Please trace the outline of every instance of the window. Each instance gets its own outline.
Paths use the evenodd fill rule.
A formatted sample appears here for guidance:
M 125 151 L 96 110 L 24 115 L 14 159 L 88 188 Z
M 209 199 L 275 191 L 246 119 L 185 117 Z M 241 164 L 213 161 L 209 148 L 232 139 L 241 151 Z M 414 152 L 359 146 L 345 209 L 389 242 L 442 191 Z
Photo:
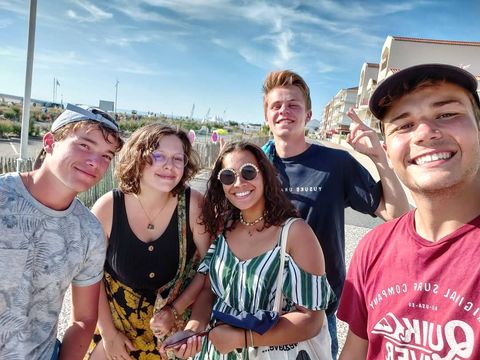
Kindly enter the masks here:
M 387 48 L 385 48 L 382 53 L 381 60 L 381 66 L 380 70 L 382 71 L 386 68 L 389 56 L 389 49 Z

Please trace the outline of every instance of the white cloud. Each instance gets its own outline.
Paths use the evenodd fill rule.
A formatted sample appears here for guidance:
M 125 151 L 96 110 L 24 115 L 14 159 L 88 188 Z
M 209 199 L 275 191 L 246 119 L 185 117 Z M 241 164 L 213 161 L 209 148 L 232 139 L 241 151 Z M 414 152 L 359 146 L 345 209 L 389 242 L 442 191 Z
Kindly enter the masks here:
M 16 61 L 26 61 L 26 58 L 27 54 L 26 49 L 13 47 L 11 46 L 8 46 L 4 47 L 0 47 L 0 57 L 3 58 L 9 58 Z
M 429 1 L 413 1 L 394 4 L 382 1 L 373 3 L 371 2 L 355 2 L 351 1 L 345 2 L 340 2 L 332 0 L 314 0 L 309 2 L 309 5 L 322 11 L 330 14 L 339 19 L 353 19 L 360 21 L 364 19 L 403 12 L 412 10 L 420 6 L 424 6 L 432 3 Z
M 75 65 L 84 65 L 88 62 L 79 58 L 75 51 L 58 51 L 36 50 L 34 56 L 34 66 L 44 68 L 49 66 L 68 65 L 68 66 Z M 8 46 L 6 47 L 0 48 L 0 57 L 5 58 L 9 58 L 16 61 L 26 62 L 27 53 L 26 49 Z
M 293 33 L 289 30 L 279 33 L 277 38 L 276 45 L 278 56 L 274 59 L 273 64 L 277 67 L 281 68 L 286 66 L 286 64 L 294 57 L 293 53 L 290 49 L 290 43 L 293 38 Z
M 153 37 L 148 35 L 142 34 L 138 34 L 140 35 L 135 35 L 130 37 L 126 36 L 118 37 L 109 37 L 105 38 L 105 43 L 110 44 L 117 45 L 121 47 L 126 47 L 132 44 L 133 43 L 148 43 L 152 41 Z
M 71 9 L 67 9 L 67 16 L 71 18 L 80 22 L 98 22 L 113 18 L 113 14 L 105 11 L 101 9 L 97 6 L 90 2 L 86 0 L 72 0 L 72 2 L 83 10 L 87 15 L 82 15 L 76 14 L 78 13 Z
M 21 0 L 0 0 L 0 10 L 3 10 L 19 14 L 24 15 L 28 14 L 29 10 L 29 5 L 27 1 Z
M 12 20 L 10 19 L 0 19 L 0 29 L 6 28 L 13 24 Z
M 339 70 L 339 68 L 333 65 L 319 61 L 318 60 L 315 64 L 315 68 L 316 72 L 324 74 L 327 73 L 331 73 L 335 72 Z
M 147 67 L 142 64 L 130 63 L 127 64 L 120 64 L 120 65 L 116 67 L 116 71 L 122 72 L 139 75 L 158 75 L 161 73 Z
M 170 25 L 181 26 L 183 25 L 182 22 L 175 20 L 151 10 L 152 9 L 147 9 L 142 6 L 143 1 L 127 0 L 113 0 L 110 5 L 111 7 L 129 17 L 137 22 L 149 21 L 147 22 L 156 22 Z
M 43 65 L 56 65 L 54 66 L 63 65 L 71 66 L 74 65 L 76 66 L 81 65 L 85 65 L 89 63 L 86 59 L 81 59 L 75 51 L 54 51 L 46 50 L 44 51 L 40 51 L 34 56 L 34 60 L 36 64 Z
M 216 20 L 220 19 L 219 16 L 231 16 L 235 14 L 235 9 L 238 5 L 233 5 L 233 3 L 227 0 L 147 0 L 143 1 L 140 1 L 150 6 L 160 8 L 166 8 L 177 13 L 193 19 L 210 20 Z

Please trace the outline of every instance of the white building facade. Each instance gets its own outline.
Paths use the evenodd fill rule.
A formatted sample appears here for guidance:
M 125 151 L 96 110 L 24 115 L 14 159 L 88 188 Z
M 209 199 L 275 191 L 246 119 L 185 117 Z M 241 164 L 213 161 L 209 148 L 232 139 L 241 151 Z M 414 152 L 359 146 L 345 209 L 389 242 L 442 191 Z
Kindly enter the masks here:
M 348 133 L 351 121 L 347 114 L 350 107 L 355 107 L 357 98 L 358 88 L 356 87 L 346 89 L 342 89 L 332 98 L 324 109 L 323 116 L 321 124 L 322 128 L 322 137 L 328 137 L 334 134 L 341 134 Z
M 368 107 L 369 97 L 370 99 L 371 94 L 376 87 L 379 69 L 379 64 L 373 63 L 364 63 L 361 69 L 356 102 L 356 111 L 359 117 L 370 127 L 375 128 L 376 122 L 371 123 L 372 115 Z

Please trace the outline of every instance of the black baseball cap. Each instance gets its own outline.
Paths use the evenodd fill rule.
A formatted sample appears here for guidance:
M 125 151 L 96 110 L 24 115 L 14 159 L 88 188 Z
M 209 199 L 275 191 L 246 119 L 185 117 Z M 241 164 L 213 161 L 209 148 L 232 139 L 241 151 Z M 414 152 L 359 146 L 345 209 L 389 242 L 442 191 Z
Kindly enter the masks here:
M 377 119 L 382 120 L 388 110 L 388 106 L 381 104 L 382 100 L 386 97 L 395 97 L 404 93 L 405 89 L 409 89 L 421 82 L 427 80 L 441 80 L 461 86 L 471 94 L 480 107 L 480 101 L 479 96 L 476 90 L 478 85 L 477 79 L 469 72 L 459 67 L 446 64 L 420 64 L 400 70 L 400 71 L 388 77 L 379 84 L 372 95 L 369 101 L 369 107 L 371 112 Z

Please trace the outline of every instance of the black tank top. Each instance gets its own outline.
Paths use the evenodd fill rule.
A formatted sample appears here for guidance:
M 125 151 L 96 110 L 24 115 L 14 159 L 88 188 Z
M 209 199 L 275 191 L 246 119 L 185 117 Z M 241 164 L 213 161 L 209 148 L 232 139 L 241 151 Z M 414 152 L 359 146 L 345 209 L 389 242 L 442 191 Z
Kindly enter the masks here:
M 134 234 L 129 225 L 126 211 L 124 194 L 119 189 L 113 189 L 113 216 L 112 227 L 107 250 L 105 269 L 115 278 L 139 293 L 149 298 L 153 296 L 153 292 L 175 277 L 179 264 L 178 212 L 178 206 L 174 211 L 169 223 L 163 234 L 157 239 L 148 243 L 143 242 Z M 187 262 L 191 259 L 196 249 L 189 222 L 190 187 L 185 192 L 187 243 Z

